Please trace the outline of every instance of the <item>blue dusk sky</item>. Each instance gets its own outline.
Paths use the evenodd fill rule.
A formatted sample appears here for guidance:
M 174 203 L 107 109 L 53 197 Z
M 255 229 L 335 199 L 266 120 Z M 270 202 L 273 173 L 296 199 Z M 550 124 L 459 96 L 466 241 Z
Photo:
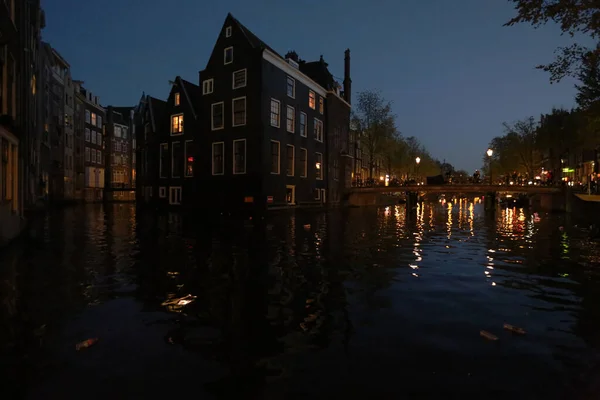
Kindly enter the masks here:
M 527 25 L 508 27 L 501 26 L 515 14 L 510 2 L 502 0 L 349 0 L 249 1 L 207 2 L 195 0 L 42 0 L 47 22 L 42 39 L 51 43 L 70 63 L 74 79 L 84 80 L 86 88 L 99 95 L 103 105 L 135 105 L 143 92 L 164 99 L 169 93 L 169 81 L 178 75 L 197 84 L 199 70 L 204 68 L 227 13 L 231 13 L 258 36 L 281 54 L 293 49 L 305 60 L 317 60 L 322 53 L 335 77 L 343 77 L 344 49 L 351 48 L 353 95 L 365 89 L 380 90 L 383 96 L 392 102 L 399 129 L 406 136 L 416 136 L 435 157 L 470 171 L 480 167 L 482 157 L 491 138 L 502 133 L 502 121 L 511 122 L 531 115 L 538 116 L 554 107 L 573 107 L 575 91 L 573 79 L 551 85 L 547 74 L 534 68 L 538 64 L 552 60 L 555 48 L 572 42 L 553 25 L 536 30 Z

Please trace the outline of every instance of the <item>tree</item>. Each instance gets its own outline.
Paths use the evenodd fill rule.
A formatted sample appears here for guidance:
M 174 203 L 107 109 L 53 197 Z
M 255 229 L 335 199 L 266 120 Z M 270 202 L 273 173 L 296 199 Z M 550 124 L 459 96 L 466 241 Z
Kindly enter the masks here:
M 559 25 L 563 33 L 573 36 L 577 33 L 582 33 L 590 36 L 594 39 L 600 39 L 600 2 L 593 0 L 508 0 L 514 3 L 517 15 L 504 25 L 510 26 L 520 23 L 529 23 L 537 28 L 551 21 Z M 600 49 L 589 49 L 576 43 L 567 47 L 558 48 L 556 59 L 549 64 L 536 67 L 550 73 L 551 82 L 557 82 L 566 76 L 577 76 L 578 72 L 582 66 L 584 55 L 590 52 L 600 55 Z
M 373 172 L 377 159 L 381 157 L 384 152 L 386 144 L 393 138 L 396 132 L 395 122 L 395 118 L 391 110 L 391 103 L 385 100 L 378 92 L 367 90 L 358 94 L 357 100 L 353 117 L 353 124 L 359 133 L 360 139 L 364 154 L 367 160 L 369 171 L 369 178 L 373 178 Z
M 406 152 L 406 145 L 399 133 L 395 133 L 394 135 L 386 139 L 386 141 L 382 155 L 385 171 L 390 177 L 394 175 L 401 176 L 402 166 L 407 157 Z

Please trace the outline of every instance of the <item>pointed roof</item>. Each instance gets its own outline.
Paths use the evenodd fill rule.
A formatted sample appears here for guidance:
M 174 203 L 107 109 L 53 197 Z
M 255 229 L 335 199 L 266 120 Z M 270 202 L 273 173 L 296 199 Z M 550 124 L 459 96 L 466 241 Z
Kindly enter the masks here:
M 197 119 L 198 115 L 196 111 L 196 108 L 199 104 L 201 96 L 201 91 L 199 86 L 192 83 L 183 79 L 179 76 L 177 76 L 175 81 L 182 89 L 187 100 L 191 107 L 192 112 L 195 119 Z
M 267 49 L 278 56 L 283 59 L 281 55 L 259 38 L 252 32 L 246 27 L 230 13 L 228 13 L 228 18 L 231 18 L 232 20 L 239 28 L 242 31 L 253 48 L 258 48 Z
M 148 95 L 147 98 L 147 106 L 149 107 L 153 132 L 156 132 L 157 127 L 156 126 L 156 121 L 160 119 L 164 113 L 166 109 L 167 103 L 164 101 L 153 97 Z

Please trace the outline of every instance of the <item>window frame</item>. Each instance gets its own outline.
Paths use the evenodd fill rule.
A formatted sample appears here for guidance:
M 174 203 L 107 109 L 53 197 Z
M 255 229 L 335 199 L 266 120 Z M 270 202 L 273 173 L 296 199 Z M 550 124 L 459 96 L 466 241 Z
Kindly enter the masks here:
M 179 136 L 184 134 L 184 113 L 177 113 L 179 114 L 175 114 L 171 115 L 171 136 Z M 182 129 L 180 131 L 176 132 L 173 131 L 174 126 L 173 125 L 173 120 L 174 118 L 178 118 L 181 117 L 181 121 L 178 121 L 178 125 L 179 129 Z
M 225 34 L 226 38 L 228 38 L 232 36 L 232 26 L 227 26 L 225 30 Z
M 242 97 L 234 98 L 232 100 L 232 127 L 245 126 L 247 121 L 247 103 L 246 96 L 240 96 Z M 235 124 L 235 109 L 234 105 L 237 100 L 242 100 L 243 98 L 244 108 L 244 119 L 243 123 L 239 124 Z
M 242 175 L 247 173 L 247 159 L 246 161 L 247 153 L 247 141 L 244 137 L 244 139 L 237 139 L 233 140 L 232 145 L 232 171 L 234 175 Z M 236 161 L 235 144 L 238 142 L 244 142 L 244 154 L 243 159 L 244 163 L 243 168 L 243 172 L 236 172 Z
M 221 141 L 217 142 L 212 142 L 211 145 L 211 174 L 214 176 L 219 176 L 224 175 L 225 157 L 225 143 L 224 141 Z M 215 145 L 221 145 L 222 149 L 222 153 L 221 154 L 222 158 L 221 163 L 222 171 L 219 173 L 215 173 L 215 166 L 214 153 Z
M 213 103 L 211 105 L 211 131 L 221 130 L 225 128 L 224 120 L 225 122 L 224 113 L 225 109 L 224 108 L 224 103 L 222 100 L 221 102 Z M 214 107 L 220 105 L 222 108 L 222 126 L 218 127 L 215 128 L 214 123 Z
M 319 142 L 323 143 L 323 123 L 320 119 L 316 118 L 314 118 L 314 139 Z M 320 127 L 320 140 L 318 134 L 319 132 L 318 127 Z
M 227 65 L 233 63 L 233 46 L 229 46 L 224 49 L 224 65 Z M 230 50 L 231 50 L 231 59 L 228 63 L 227 60 L 227 51 Z
M 308 118 L 306 113 L 304 112 L 300 112 L 300 136 L 305 138 L 307 137 L 308 125 Z M 303 126 L 302 121 L 302 116 L 304 116 L 304 124 Z M 304 129 L 301 128 L 304 126 L 304 128 Z
M 276 175 L 280 175 L 281 167 L 281 145 L 280 141 L 275 140 L 271 139 L 273 140 L 270 140 L 270 160 L 271 158 L 270 167 L 271 171 L 270 174 Z M 278 148 L 277 161 L 277 172 L 273 172 L 272 168 L 273 166 L 273 162 L 272 145 L 273 143 L 277 143 Z
M 316 110 L 316 95 L 315 91 L 311 90 L 309 90 L 309 100 L 308 104 L 310 109 Z M 312 106 L 311 103 L 311 99 L 312 101 Z
M 86 146 L 84 150 L 85 163 L 86 162 L 91 162 L 91 148 L 87 146 Z
M 207 79 L 202 82 L 202 93 L 203 95 L 212 94 L 214 90 L 214 79 L 212 78 L 208 79 Z
M 176 106 L 180 106 L 180 94 L 179 92 L 175 92 L 174 95 L 174 105 Z
M 307 174 L 308 158 L 308 153 L 307 148 L 300 148 L 301 155 L 302 154 L 304 154 L 304 161 L 303 166 L 300 177 L 303 178 L 307 178 Z
M 287 96 L 293 99 L 297 98 L 296 97 L 296 80 L 292 77 L 288 75 L 287 74 L 286 85 L 286 92 Z M 288 91 L 290 82 L 291 79 L 292 87 L 292 95 L 290 95 Z
M 315 180 L 323 180 L 324 176 L 323 172 L 324 170 L 323 154 L 319 152 L 315 152 Z M 316 171 L 317 170 L 316 165 L 318 161 L 318 159 L 317 155 L 320 155 L 320 158 L 321 160 L 319 164 L 320 164 L 320 168 L 317 168 L 321 171 L 320 176 L 317 176 Z
M 166 198 L 166 187 L 164 186 L 160 187 L 159 188 L 159 198 Z
M 171 145 L 171 178 L 181 178 L 181 176 L 176 176 L 174 175 L 175 171 L 175 155 L 174 151 L 175 149 L 175 145 L 177 145 L 181 146 L 181 141 L 175 141 L 170 143 Z
M 295 146 L 290 144 L 286 144 L 286 176 L 290 177 L 294 177 L 295 175 L 295 160 L 296 162 L 295 155 Z M 288 172 L 288 163 L 289 161 L 287 152 L 289 147 L 290 148 L 292 149 L 292 170 L 290 175 Z
M 162 174 L 162 163 L 163 165 L 162 158 L 162 148 L 165 147 L 168 154 L 169 148 L 169 143 L 165 142 L 159 144 L 159 178 L 162 179 L 167 179 L 168 177 L 168 171 L 167 173 L 164 177 Z
M 172 205 L 179 205 L 181 204 L 182 196 L 182 187 L 180 186 L 170 186 L 169 189 L 169 204 Z M 178 201 L 172 201 L 173 197 L 179 197 Z M 178 192 L 179 196 L 173 196 L 173 194 Z
M 324 113 L 324 98 L 321 96 L 319 96 L 319 112 L 322 116 Z
M 232 89 L 235 90 L 241 88 L 243 88 L 247 86 L 247 70 L 248 69 L 244 68 L 233 72 L 232 75 Z M 237 86 L 235 84 L 236 80 L 235 78 L 237 73 L 241 73 L 239 72 L 243 72 L 244 76 L 244 81 L 243 85 Z
M 278 99 L 271 98 L 270 107 L 270 126 L 278 128 L 280 128 L 281 110 L 281 103 Z M 272 105 L 273 107 L 273 102 L 277 102 L 277 125 L 273 125 L 273 110 Z
M 194 176 L 194 170 L 195 164 L 194 166 L 195 161 L 195 157 L 194 156 L 194 161 L 192 161 L 192 174 L 188 176 L 187 169 L 187 165 L 188 153 L 187 155 L 188 149 L 188 143 L 192 142 L 193 144 L 194 140 L 193 139 L 189 139 L 184 141 L 184 177 L 186 178 L 190 178 Z
M 286 131 L 290 133 L 295 133 L 296 116 L 294 107 L 290 105 L 286 105 Z M 290 121 L 289 117 L 289 113 L 290 109 L 292 110 L 291 129 L 291 131 L 287 123 Z

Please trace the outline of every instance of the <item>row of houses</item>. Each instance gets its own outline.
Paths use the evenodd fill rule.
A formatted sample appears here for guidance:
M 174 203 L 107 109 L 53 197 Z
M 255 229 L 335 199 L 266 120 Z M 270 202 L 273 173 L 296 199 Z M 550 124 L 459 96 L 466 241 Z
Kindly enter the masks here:
M 23 229 L 25 212 L 42 204 L 81 201 L 99 201 L 114 196 L 111 188 L 132 188 L 135 183 L 134 107 L 103 107 L 98 97 L 85 87 L 83 81 L 73 79 L 68 61 L 50 44 L 42 41 L 42 31 L 45 26 L 45 16 L 38 0 L 0 0 L 0 240 L 0 244 L 16 236 Z
M 345 51 L 343 86 L 335 80 L 322 56 L 317 61 L 304 61 L 293 50 L 282 57 L 230 14 L 226 18 L 206 66 L 199 73 L 198 81 L 193 83 L 178 76 L 172 82 L 170 93 L 162 99 L 143 94 L 135 113 L 135 129 L 138 133 L 136 151 L 140 166 L 137 171 L 137 199 L 140 203 L 178 207 L 235 210 L 246 208 L 260 209 L 341 202 L 343 190 L 351 185 L 353 165 L 349 133 L 351 101 L 350 50 Z

